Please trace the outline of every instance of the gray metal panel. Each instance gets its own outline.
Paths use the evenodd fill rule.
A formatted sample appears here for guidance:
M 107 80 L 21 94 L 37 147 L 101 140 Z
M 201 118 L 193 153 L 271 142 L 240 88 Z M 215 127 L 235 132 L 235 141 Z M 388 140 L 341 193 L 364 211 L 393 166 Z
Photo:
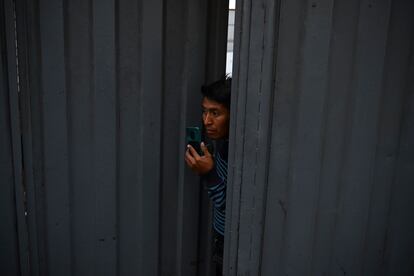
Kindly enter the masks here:
M 366 233 L 365 260 L 363 275 L 408 275 L 414 272 L 412 265 L 414 256 L 412 235 L 414 226 L 406 222 L 412 220 L 412 197 L 413 163 L 413 102 L 413 88 L 412 77 L 414 73 L 414 52 L 413 45 L 414 21 L 412 17 L 413 8 L 407 8 L 403 1 L 392 2 L 390 17 L 390 23 L 385 61 L 386 70 L 384 74 L 379 118 L 378 137 L 376 148 L 375 167 L 369 217 L 368 228 Z M 406 39 L 411 36 L 411 42 L 406 44 Z
M 2 274 L 14 276 L 20 275 L 17 225 L 16 222 L 16 205 L 14 193 L 15 179 L 14 172 L 12 139 L 11 130 L 9 96 L 9 88 L 8 67 L 6 51 L 5 12 L 3 2 L 0 6 L 0 47 L 1 51 L 0 60 L 0 85 L 1 89 L 0 98 L 0 177 L 1 184 L 0 199 L 1 204 L 0 209 L 0 218 L 1 222 L 0 231 L 0 269 Z
M 96 270 L 95 247 L 96 239 L 94 217 L 96 212 L 95 203 L 95 188 L 93 184 L 93 146 L 93 108 L 93 92 L 94 82 L 91 56 L 93 52 L 93 34 L 91 20 L 92 6 L 90 1 L 68 1 L 66 14 L 71 16 L 67 17 L 66 36 L 67 40 L 66 67 L 66 77 L 68 96 L 67 100 L 69 117 L 68 130 L 70 145 L 70 156 L 71 164 L 69 168 L 72 198 L 71 209 L 72 223 L 71 221 L 73 275 L 94 275 Z
M 96 275 L 115 275 L 117 267 L 117 243 L 116 239 L 117 231 L 117 201 L 118 153 L 118 100 L 116 88 L 117 81 L 116 70 L 116 15 L 115 0 L 93 2 L 92 13 L 92 31 L 93 41 L 91 61 L 93 65 L 93 77 L 94 81 L 92 93 L 92 146 L 92 182 L 94 186 L 94 198 L 90 201 L 95 209 L 94 222 L 94 239 L 95 271 Z
M 159 250 L 159 233 L 160 197 L 161 148 L 162 110 L 162 98 L 163 88 L 162 84 L 163 78 L 162 70 L 163 46 L 163 33 L 162 29 L 163 23 L 163 2 L 160 0 L 156 1 L 144 1 L 142 5 L 142 31 L 141 72 L 142 76 L 140 89 L 141 93 L 141 135 L 142 159 L 142 177 L 141 181 L 142 189 L 142 220 L 143 230 L 142 234 L 143 266 L 143 274 L 154 275 L 158 274 Z
M 16 220 L 16 209 L 14 191 L 14 177 L 10 129 L 10 118 L 8 100 L 8 89 L 6 85 L 7 83 L 4 78 L 4 69 L 1 65 L 0 77 L 1 89 L 2 89 L 0 102 L 1 106 L 0 123 L 1 134 L 0 139 L 0 160 L 1 194 L 0 203 L 1 201 L 0 214 L 1 223 L 0 232 L 1 237 L 0 244 L 0 261 L 1 273 L 8 275 L 20 275 L 19 257 L 18 248 L 18 236 Z M 1 59 L 2 65 L 4 65 L 2 57 Z
M 337 34 L 331 38 L 331 44 L 329 66 L 329 74 L 328 93 L 326 97 L 327 105 L 325 123 L 324 137 L 325 143 L 322 155 L 323 163 L 320 178 L 319 198 L 317 216 L 318 223 L 315 230 L 314 249 L 314 254 L 312 268 L 312 273 L 323 275 L 329 273 L 329 268 L 327 265 L 330 261 L 332 255 L 330 251 L 334 236 L 338 195 L 340 188 L 340 179 L 344 162 L 345 146 L 348 131 L 346 127 L 349 117 L 347 112 L 350 108 L 350 103 L 352 95 L 349 91 L 353 74 L 353 65 L 355 52 L 353 47 L 356 43 L 355 31 L 358 25 L 358 15 L 354 11 L 359 8 L 359 1 L 344 1 L 335 3 L 333 14 L 333 27 Z M 335 66 L 335 64 L 341 64 L 341 66 Z
M 22 146 L 24 154 L 23 166 L 25 167 L 24 174 L 26 193 L 28 230 L 30 254 L 29 262 L 31 275 L 46 275 L 47 267 L 46 261 L 45 200 L 45 193 L 41 186 L 43 182 L 44 169 L 44 165 L 41 161 L 43 157 L 43 127 L 41 123 L 43 114 L 43 105 L 41 95 L 41 69 L 40 65 L 41 55 L 39 44 L 40 38 L 38 16 L 39 18 L 39 5 L 38 1 L 30 1 L 25 4 L 16 0 L 16 9 L 18 45 L 19 67 L 20 102 L 22 122 Z M 28 33 L 27 26 L 32 26 L 32 30 Z M 29 47 L 29 42 L 32 47 Z
M 42 69 L 41 73 L 42 91 L 41 98 L 43 105 L 43 116 L 42 121 L 43 131 L 44 167 L 43 182 L 45 198 L 45 211 L 46 221 L 45 228 L 48 238 L 46 243 L 48 263 L 46 273 L 50 275 L 71 275 L 71 248 L 70 197 L 69 176 L 68 133 L 67 92 L 65 77 L 64 24 L 64 12 L 63 1 L 55 1 L 51 3 L 47 1 L 39 1 L 40 48 Z
M 200 227 L 211 227 L 203 222 L 209 215 L 206 211 L 205 191 L 200 187 L 198 178 L 183 165 L 185 125 L 200 124 L 200 88 L 206 79 L 212 79 L 224 73 L 225 65 L 220 69 L 217 56 L 225 56 L 225 28 L 206 32 L 209 19 L 224 22 L 225 11 L 217 18 L 212 14 L 207 14 L 208 1 L 66 1 L 39 1 L 17 1 L 18 36 L 22 91 L 21 95 L 23 148 L 27 194 L 31 268 L 34 275 L 194 275 L 208 265 L 210 260 L 204 256 L 208 244 L 201 242 L 208 231 L 200 232 Z M 207 54 L 207 43 L 209 35 L 214 40 L 224 38 L 220 43 L 212 42 Z
M 412 94 L 414 18 L 414 3 L 407 1 L 287 1 L 272 2 L 238 1 L 236 13 L 235 62 L 231 129 L 230 166 L 230 186 L 227 225 L 225 271 L 228 275 L 412 275 L 414 233 L 413 196 L 413 101 Z
M 181 123 L 181 111 L 179 115 L 176 110 L 184 110 L 182 99 L 182 80 L 184 73 L 184 60 L 185 50 L 183 43 L 185 40 L 186 35 L 183 31 L 186 25 L 186 9 L 183 8 L 183 2 L 171 1 L 165 1 L 165 18 L 164 43 L 170 46 L 164 48 L 163 52 L 165 61 L 163 65 L 164 75 L 164 91 L 181 91 L 178 93 L 165 93 L 163 97 L 163 122 L 162 133 L 163 139 L 161 147 L 162 156 L 163 156 L 162 162 L 161 181 L 162 185 L 160 198 L 162 202 L 168 202 L 168 207 L 161 209 L 160 218 L 160 271 L 161 275 L 167 275 L 174 271 L 172 275 L 176 275 L 179 258 L 175 257 L 179 246 L 177 238 L 179 230 L 177 226 L 177 222 L 179 178 L 179 158 L 182 146 L 180 140 L 181 128 L 179 127 Z
M 361 3 L 359 10 L 359 16 L 358 27 L 356 31 L 356 39 L 353 74 L 350 87 L 351 101 L 348 111 L 348 120 L 347 130 L 348 134 L 346 139 L 343 168 L 340 181 L 341 185 L 339 197 L 336 210 L 338 214 L 335 221 L 333 248 L 330 264 L 330 272 L 336 275 L 344 272 L 360 276 L 364 258 L 365 235 L 368 225 L 369 204 L 372 196 L 374 162 L 378 133 L 377 128 L 379 124 L 378 117 L 384 73 L 384 59 L 386 47 L 390 7 L 389 2 L 383 1 L 371 6 L 366 1 Z
M 28 241 L 26 221 L 24 206 L 23 173 L 21 143 L 21 132 L 19 108 L 18 71 L 17 67 L 16 52 L 15 19 L 15 9 L 13 1 L 3 1 L 0 5 L 0 47 L 1 51 L 0 62 L 0 85 L 1 89 L 0 102 L 0 130 L 1 134 L 0 139 L 0 164 L 1 200 L 0 215 L 1 225 L 0 229 L 1 233 L 0 248 L 0 273 L 6 275 L 29 275 L 28 256 Z
M 223 52 L 222 47 L 223 49 L 222 43 L 228 39 L 228 32 L 229 28 L 228 25 L 230 13 L 228 8 L 229 6 L 229 0 L 223 0 L 221 1 L 207 1 L 208 5 L 208 18 L 209 18 L 207 26 L 206 26 L 208 34 L 207 49 L 207 56 L 211 58 L 207 61 L 207 78 L 206 82 L 210 83 L 222 77 L 224 73 L 223 70 L 223 66 L 225 69 L 226 63 L 226 52 Z
M 182 107 L 180 117 L 180 130 L 179 140 L 185 142 L 185 134 L 184 130 L 186 126 L 201 125 L 201 119 L 200 104 L 201 102 L 200 83 L 206 82 L 209 78 L 206 72 L 209 55 L 207 55 L 207 32 L 206 34 L 208 20 L 207 13 L 207 1 L 201 0 L 195 1 L 187 1 L 183 8 L 186 12 L 186 39 L 182 46 L 185 50 L 184 59 L 181 92 Z M 201 217 L 200 206 L 200 193 L 205 191 L 201 186 L 199 179 L 196 175 L 186 168 L 184 162 L 177 161 L 179 165 L 178 208 L 177 224 L 178 228 L 177 268 L 177 275 L 196 275 L 199 262 L 198 249 L 199 241 L 196 233 L 199 233 L 200 219 L 207 219 Z M 190 217 L 198 217 L 197 224 L 187 222 Z M 185 153 L 185 144 L 182 142 L 179 145 L 179 152 Z M 223 40 L 221 53 L 225 52 L 225 40 Z M 219 55 L 219 50 L 213 52 Z M 211 64 L 209 68 L 215 68 Z M 214 60 L 217 58 L 210 57 Z
M 142 94 L 140 93 L 142 64 L 141 46 L 142 28 L 142 1 L 119 1 L 118 5 L 119 13 L 124 15 L 129 20 L 119 20 L 118 26 L 119 50 L 118 62 L 117 66 L 119 81 L 118 85 L 119 97 L 119 173 L 118 233 L 119 249 L 118 262 L 119 275 L 126 275 L 140 271 L 144 266 L 143 259 L 144 253 L 142 244 L 144 240 L 142 222 L 138 219 L 131 219 L 141 217 L 144 211 L 142 201 L 142 187 L 136 183 L 142 182 L 142 161 L 143 141 L 140 126 L 142 122 Z

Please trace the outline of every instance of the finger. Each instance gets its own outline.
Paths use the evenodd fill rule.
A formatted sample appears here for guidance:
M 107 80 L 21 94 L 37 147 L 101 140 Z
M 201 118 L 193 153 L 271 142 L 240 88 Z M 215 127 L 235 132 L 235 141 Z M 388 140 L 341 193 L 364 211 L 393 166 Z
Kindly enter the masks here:
M 193 166 L 190 160 L 186 157 L 185 160 L 186 163 L 189 168 L 192 168 Z
M 191 162 L 192 161 L 186 158 L 186 162 L 188 167 L 193 171 L 195 171 L 195 164 Z
M 200 157 L 196 150 L 190 145 L 187 145 L 187 147 L 190 152 L 190 153 L 195 160 Z
M 205 156 L 209 156 L 210 154 L 207 147 L 204 143 L 205 142 L 201 142 L 201 148 Z
M 188 160 L 189 165 L 191 165 L 191 166 L 195 164 L 195 160 L 193 156 L 192 157 L 189 151 L 190 150 L 187 150 L 185 156 L 186 161 Z

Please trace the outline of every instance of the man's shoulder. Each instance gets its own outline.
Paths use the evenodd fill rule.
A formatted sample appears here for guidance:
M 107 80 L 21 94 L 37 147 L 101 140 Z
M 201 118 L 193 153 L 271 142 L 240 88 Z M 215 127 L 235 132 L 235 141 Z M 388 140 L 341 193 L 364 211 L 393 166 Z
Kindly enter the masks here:
M 227 139 L 226 140 L 222 139 L 224 140 L 217 140 L 216 143 L 216 153 L 218 153 L 220 157 L 226 161 L 228 160 L 228 151 L 229 143 Z

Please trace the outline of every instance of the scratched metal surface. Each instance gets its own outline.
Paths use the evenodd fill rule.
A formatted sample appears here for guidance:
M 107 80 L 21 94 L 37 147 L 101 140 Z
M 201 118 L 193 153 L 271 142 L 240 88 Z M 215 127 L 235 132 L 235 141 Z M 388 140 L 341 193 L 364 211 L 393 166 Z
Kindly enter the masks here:
M 16 2 L 17 33 L 19 53 L 20 107 L 12 117 L 21 123 L 21 160 L 28 212 L 26 230 L 29 237 L 24 247 L 30 255 L 28 264 L 18 265 L 18 254 L 11 251 L 9 267 L 15 269 L 10 275 L 19 275 L 18 269 L 30 269 L 30 275 L 210 275 L 210 266 L 208 252 L 208 201 L 197 177 L 185 168 L 183 160 L 185 127 L 200 123 L 200 86 L 224 74 L 225 66 L 227 20 L 226 1 L 172 1 L 168 0 L 146 1 L 113 0 L 97 1 L 21 1 Z M 0 156 L 6 165 L 4 178 L 10 186 L 4 186 L 13 191 L 12 153 Z M 2 147 L 6 148 L 19 139 L 11 137 L 11 128 L 2 115 Z M 7 222 L 7 249 L 18 251 L 13 224 Z M 8 220 L 15 220 L 12 198 L 1 191 L 6 200 Z M 3 93 L 6 82 L 2 79 L 1 112 L 9 112 L 7 94 Z
M 239 0 L 236 9 L 235 65 L 231 133 L 228 209 L 225 270 L 227 275 L 412 275 L 414 271 L 414 200 L 414 88 L 412 79 L 414 67 L 413 37 L 414 33 L 414 3 L 410 1 L 259 1 Z

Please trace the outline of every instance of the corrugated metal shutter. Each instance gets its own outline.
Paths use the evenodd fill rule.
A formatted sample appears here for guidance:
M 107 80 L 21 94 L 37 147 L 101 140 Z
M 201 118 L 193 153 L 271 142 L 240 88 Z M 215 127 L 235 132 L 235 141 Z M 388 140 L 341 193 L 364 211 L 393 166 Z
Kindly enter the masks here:
M 237 3 L 232 122 L 230 157 L 231 186 L 229 195 L 225 275 L 413 275 L 414 237 L 414 134 L 413 61 L 414 6 L 412 1 L 253 1 L 241 0 Z
M 219 1 L 131 1 L 127 0 L 83 1 L 17 1 L 17 16 L 21 83 L 22 137 L 27 195 L 30 248 L 31 275 L 192 275 L 208 273 L 207 244 L 205 240 L 208 213 L 205 193 L 198 184 L 198 178 L 185 168 L 183 159 L 185 126 L 200 123 L 200 86 L 224 73 L 225 67 L 226 26 L 219 22 L 227 22 L 226 10 Z M 214 23 L 217 28 L 208 29 Z

